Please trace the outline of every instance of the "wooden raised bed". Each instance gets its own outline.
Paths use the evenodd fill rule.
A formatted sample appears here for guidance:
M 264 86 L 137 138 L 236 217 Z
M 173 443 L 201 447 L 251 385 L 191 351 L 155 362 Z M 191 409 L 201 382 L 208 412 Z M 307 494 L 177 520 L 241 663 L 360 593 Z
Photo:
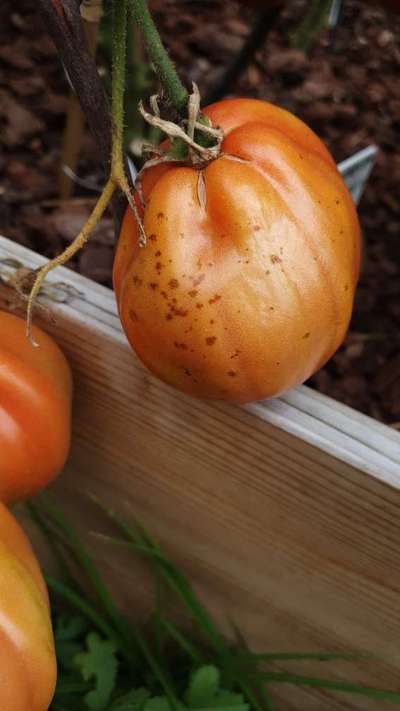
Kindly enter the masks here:
M 48 284 L 62 281 L 74 290 L 63 303 L 48 302 L 57 323 L 39 317 L 38 321 L 58 339 L 74 370 L 75 386 L 73 447 L 68 465 L 52 491 L 85 532 L 93 525 L 82 492 L 93 492 L 116 509 L 136 516 L 158 537 L 174 560 L 182 566 L 222 628 L 231 635 L 233 619 L 253 649 L 270 651 L 363 650 L 385 655 L 383 663 L 302 664 L 300 671 L 328 677 L 334 673 L 343 678 L 400 690 L 400 433 L 303 386 L 277 400 L 241 407 L 195 401 L 154 379 L 137 360 L 122 333 L 112 292 L 64 268 L 49 277 Z M 91 546 L 121 602 L 138 618 L 151 606 L 148 582 L 139 569 L 127 568 L 123 555 L 91 538 Z M 299 690 L 283 685 L 274 687 L 279 709 L 311 711 L 337 709 L 391 709 L 391 704 L 310 689 Z M 12 257 L 33 268 L 43 263 L 42 257 L 0 237 L 0 260 Z M 11 293 L 0 285 L 0 303 L 3 307 Z

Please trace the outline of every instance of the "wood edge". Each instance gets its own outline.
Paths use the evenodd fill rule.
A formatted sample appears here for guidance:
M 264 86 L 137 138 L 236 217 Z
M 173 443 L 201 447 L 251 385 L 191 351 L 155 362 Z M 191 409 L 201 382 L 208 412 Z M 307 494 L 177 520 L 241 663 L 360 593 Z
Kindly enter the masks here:
M 351 408 L 305 386 L 301 386 L 274 400 L 249 404 L 244 408 L 255 416 L 297 438 L 397 489 L 400 488 L 400 433 Z M 120 325 L 113 291 L 61 266 L 50 277 L 47 282 L 53 285 L 61 281 L 77 291 L 64 302 L 51 302 L 42 296 L 41 303 L 50 306 L 55 316 L 62 316 L 71 321 L 77 319 L 118 342 L 129 348 Z M 0 260 L 10 256 L 30 267 L 36 268 L 46 261 L 43 257 L 20 245 L 0 236 Z

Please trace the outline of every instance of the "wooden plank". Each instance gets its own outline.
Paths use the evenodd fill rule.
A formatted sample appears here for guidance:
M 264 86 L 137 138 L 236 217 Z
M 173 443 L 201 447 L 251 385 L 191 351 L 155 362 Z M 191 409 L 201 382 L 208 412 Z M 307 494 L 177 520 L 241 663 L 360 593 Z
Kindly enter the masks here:
M 311 671 L 327 677 L 333 669 L 343 677 L 398 688 L 400 621 L 400 434 L 307 388 L 301 388 L 276 401 L 241 407 L 195 401 L 154 380 L 133 355 L 120 328 L 112 293 L 67 270 L 58 270 L 48 281 L 66 281 L 81 293 L 53 306 L 57 324 L 42 322 L 57 338 L 70 359 L 75 374 L 74 443 L 69 465 L 53 490 L 84 530 L 96 525 L 89 505 L 77 493 L 93 491 L 118 510 L 134 512 L 160 539 L 189 576 L 226 633 L 232 632 L 229 620 L 234 619 L 253 648 L 269 650 L 370 650 L 386 657 L 380 664 L 321 665 Z M 147 581 L 118 554 L 91 538 L 95 553 L 123 604 L 133 595 L 138 618 L 151 606 Z M 297 691 L 275 686 L 278 709 L 318 710 L 343 709 L 390 709 L 393 705 L 314 690 Z M 43 259 L 0 237 L 0 259 L 11 256 L 31 266 L 39 266 Z M 7 300 L 7 289 L 0 288 L 0 299 Z

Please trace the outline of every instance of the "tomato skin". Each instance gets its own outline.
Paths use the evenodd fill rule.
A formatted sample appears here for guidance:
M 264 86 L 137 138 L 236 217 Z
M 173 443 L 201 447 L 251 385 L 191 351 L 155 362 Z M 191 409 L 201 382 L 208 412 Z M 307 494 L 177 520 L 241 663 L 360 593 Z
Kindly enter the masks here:
M 56 662 L 47 591 L 40 569 L 30 544 L 21 527 L 4 505 L 0 502 L 0 708 L 4 711 L 47 711 L 54 693 L 56 678 Z
M 35 326 L 32 334 L 39 347 L 33 346 L 26 337 L 26 324 L 24 320 L 4 311 L 0 311 L 0 500 L 10 503 L 31 495 L 42 488 L 60 472 L 65 462 L 70 442 L 70 418 L 72 382 L 69 366 L 59 348 L 49 336 Z
M 305 380 L 331 357 L 344 338 L 350 320 L 360 261 L 360 232 L 353 201 L 329 153 L 317 136 L 297 118 L 272 104 L 250 99 L 229 99 L 210 106 L 204 111 L 216 126 L 224 128 L 224 155 L 203 169 L 204 188 L 199 191 L 199 172 L 193 168 L 166 164 L 146 170 L 143 185 L 146 204 L 143 217 L 148 241 L 143 249 L 138 248 L 138 230 L 130 209 L 125 213 L 114 265 L 114 284 L 122 325 L 134 350 L 151 371 L 166 382 L 196 397 L 245 402 L 273 397 Z M 205 205 L 198 194 L 205 192 Z

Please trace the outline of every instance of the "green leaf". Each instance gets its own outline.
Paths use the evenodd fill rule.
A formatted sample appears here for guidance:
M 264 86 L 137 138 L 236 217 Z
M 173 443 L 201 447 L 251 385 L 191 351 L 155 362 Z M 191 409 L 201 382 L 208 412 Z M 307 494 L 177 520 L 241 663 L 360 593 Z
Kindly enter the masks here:
M 132 690 L 123 696 L 115 700 L 109 710 L 110 711 L 141 711 L 150 695 L 147 689 L 141 687 L 141 688 Z
M 75 657 L 74 662 L 78 666 L 85 681 L 95 679 L 95 688 L 85 695 L 85 701 L 88 708 L 92 711 L 102 711 L 108 707 L 111 695 L 115 685 L 117 672 L 116 646 L 114 642 L 110 640 L 103 640 L 100 636 L 95 633 L 90 633 L 87 638 L 87 651 L 80 653 Z
M 192 676 L 187 693 L 187 700 L 191 709 L 199 709 L 208 706 L 214 699 L 218 690 L 220 682 L 220 674 L 216 666 L 208 665 L 199 668 Z
M 245 701 L 242 694 L 235 693 L 220 689 L 220 671 L 214 666 L 208 665 L 199 668 L 192 676 L 186 696 L 190 710 L 191 709 L 200 711 L 205 709 L 209 710 L 224 709 L 224 711 L 248 711 L 249 706 Z

